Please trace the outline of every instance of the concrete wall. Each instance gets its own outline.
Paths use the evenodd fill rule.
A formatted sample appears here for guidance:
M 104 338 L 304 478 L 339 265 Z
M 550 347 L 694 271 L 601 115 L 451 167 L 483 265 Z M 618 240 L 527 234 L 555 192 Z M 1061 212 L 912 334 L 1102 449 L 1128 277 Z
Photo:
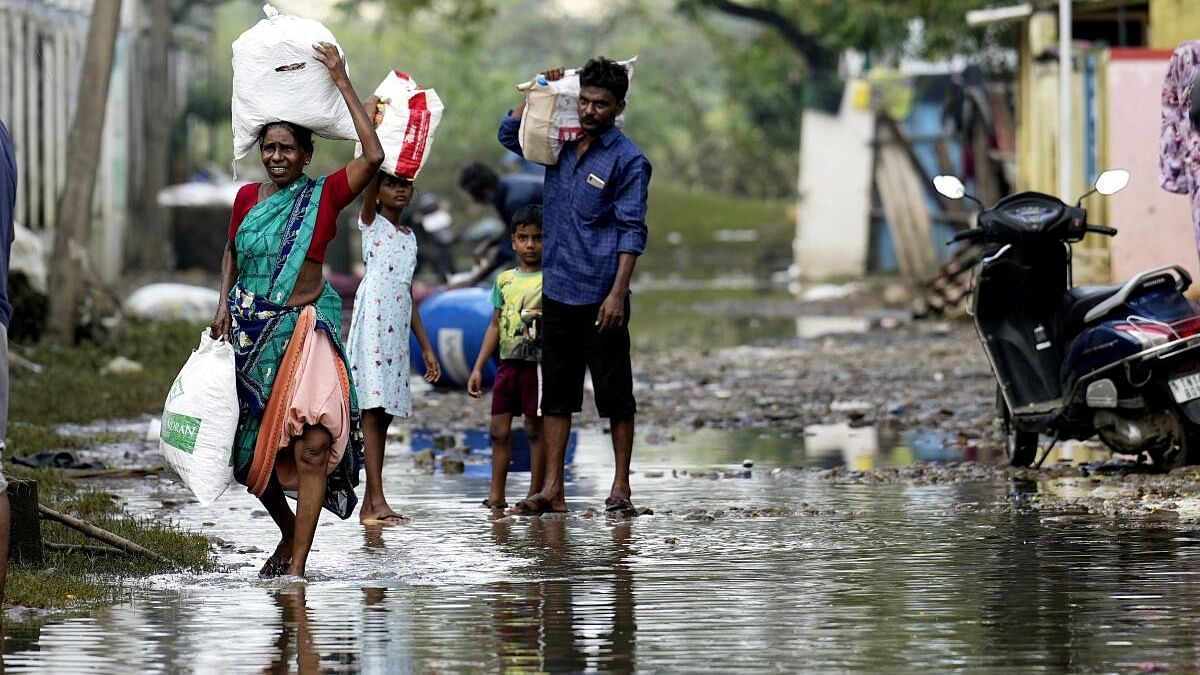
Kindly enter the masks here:
M 1146 268 L 1169 264 L 1181 264 L 1200 280 L 1200 267 L 1193 233 L 1188 196 L 1165 192 L 1158 185 L 1158 147 L 1161 118 L 1160 100 L 1162 83 L 1168 67 L 1170 51 L 1125 49 L 1111 51 L 1107 75 L 1110 91 L 1121 93 L 1106 100 L 1107 134 L 1107 154 L 1110 167 L 1127 169 L 1131 175 L 1128 188 L 1109 198 L 1110 225 L 1119 228 L 1120 234 L 1111 241 L 1112 281 L 1119 282 Z
M 870 110 L 859 110 L 851 104 L 851 87 L 847 87 L 839 113 L 834 115 L 808 109 L 803 113 L 799 188 L 800 202 L 798 210 L 794 251 L 799 277 L 804 280 L 817 280 L 844 277 L 860 277 L 865 275 L 869 242 L 872 166 L 872 146 L 874 115 Z
M 1200 8 L 1195 0 L 1151 0 L 1149 5 L 1150 15 L 1149 46 L 1158 49 L 1171 49 L 1183 42 L 1200 38 Z

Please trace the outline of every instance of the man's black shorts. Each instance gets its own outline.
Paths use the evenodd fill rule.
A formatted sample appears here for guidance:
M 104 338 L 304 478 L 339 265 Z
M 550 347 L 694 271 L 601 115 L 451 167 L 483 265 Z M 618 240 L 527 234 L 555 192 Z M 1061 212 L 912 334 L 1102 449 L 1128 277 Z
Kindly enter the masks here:
M 543 295 L 543 343 L 542 364 L 543 382 L 542 415 L 566 416 L 582 410 L 585 369 L 591 373 L 597 410 L 600 417 L 620 419 L 631 417 L 636 413 L 630 357 L 630 337 L 628 327 L 630 304 L 627 296 L 625 307 L 626 323 L 621 327 L 600 334 L 595 324 L 601 304 L 575 305 L 563 304 Z

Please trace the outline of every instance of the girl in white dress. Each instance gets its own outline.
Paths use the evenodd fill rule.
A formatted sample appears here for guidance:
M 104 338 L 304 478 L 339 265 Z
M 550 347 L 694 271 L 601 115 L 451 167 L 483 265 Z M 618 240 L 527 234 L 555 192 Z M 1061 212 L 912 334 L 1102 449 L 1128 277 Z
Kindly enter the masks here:
M 413 182 L 381 172 L 366 189 L 359 222 L 365 275 L 357 290 L 348 345 L 354 382 L 363 416 L 366 468 L 366 488 L 359 519 L 365 525 L 394 525 L 407 520 L 388 506 L 382 487 L 382 470 L 387 430 L 394 417 L 411 417 L 409 333 L 410 327 L 421 346 L 427 381 L 432 383 L 440 377 L 440 367 L 419 316 L 412 306 L 411 283 L 416 264 L 417 244 L 413 232 L 400 224 L 402 211 L 412 201 Z

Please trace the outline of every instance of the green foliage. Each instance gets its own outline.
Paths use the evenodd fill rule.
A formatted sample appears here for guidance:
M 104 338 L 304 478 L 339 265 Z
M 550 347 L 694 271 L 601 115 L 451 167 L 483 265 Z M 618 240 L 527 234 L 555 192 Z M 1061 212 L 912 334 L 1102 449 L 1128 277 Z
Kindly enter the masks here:
M 680 0 L 680 5 L 694 17 L 713 12 L 732 15 L 745 11 L 762 13 L 754 20 L 781 33 L 789 27 L 814 39 L 833 55 L 845 49 L 854 49 L 887 60 L 894 60 L 902 56 L 935 59 L 962 54 L 971 55 L 1011 41 L 1011 32 L 1005 28 L 973 28 L 966 25 L 965 16 L 968 11 L 995 5 L 997 0 L 767 0 L 732 2 L 721 0 Z M 919 39 L 913 39 L 914 21 L 921 26 Z
M 580 64 L 598 54 L 619 58 L 639 54 L 639 65 L 630 91 L 626 130 L 654 163 L 656 178 L 695 188 L 756 197 L 782 197 L 794 195 L 801 106 L 841 92 L 830 66 L 843 48 L 865 50 L 877 64 L 908 56 L 936 58 L 953 54 L 976 54 L 1010 34 L 1003 28 L 994 33 L 965 27 L 965 11 L 989 4 L 989 0 L 746 0 L 736 3 L 713 0 L 612 0 L 603 3 L 539 0 L 383 0 L 381 18 L 362 3 L 342 1 L 340 11 L 326 22 L 345 48 L 358 94 L 365 99 L 390 68 L 405 70 L 423 84 L 437 89 L 447 108 L 419 188 L 457 196 L 456 173 L 468 161 L 496 162 L 504 154 L 494 138 L 500 116 L 520 100 L 512 86 L 546 67 Z M 219 65 L 217 90 L 227 100 L 232 75 L 228 67 L 232 41 L 261 17 L 255 3 L 228 3 L 220 9 L 213 61 Z M 351 157 L 352 143 L 320 142 L 313 170 L 332 171 Z M 823 69 L 815 73 L 782 26 L 817 43 L 825 55 Z M 733 16 L 720 8 L 734 5 L 772 11 L 776 24 Z M 209 118 L 222 111 L 205 91 L 195 116 Z M 228 124 L 220 123 L 217 145 L 228 163 L 230 141 Z M 911 26 L 923 22 L 922 40 L 912 40 Z
M 81 435 L 62 435 L 55 429 L 58 424 L 83 423 L 98 419 L 122 419 L 160 411 L 170 384 L 197 343 L 202 327 L 182 322 L 127 323 L 101 343 L 88 343 L 75 347 L 41 346 L 20 350 L 23 356 L 46 367 L 40 374 L 19 367 L 12 370 L 7 450 L 11 455 L 28 455 L 47 450 L 87 448 L 129 440 L 123 434 L 109 432 Z M 102 367 L 116 356 L 123 356 L 143 364 L 143 372 L 118 375 L 101 374 Z
M 460 167 L 473 160 L 496 164 L 505 153 L 495 139 L 500 117 L 521 100 L 513 86 L 545 68 L 561 65 L 578 66 L 596 54 L 622 59 L 637 54 L 640 62 L 631 87 L 625 132 L 641 146 L 655 167 L 655 179 L 728 194 L 779 197 L 794 193 L 798 136 L 798 109 L 794 104 L 781 112 L 779 102 L 791 102 L 800 69 L 798 59 L 779 47 L 778 39 L 757 28 L 731 38 L 722 32 L 700 30 L 678 11 L 673 0 L 617 1 L 592 6 L 597 11 L 579 12 L 572 3 L 537 0 L 495 0 L 491 2 L 390 2 L 382 20 L 366 20 L 361 11 L 345 11 L 326 21 L 345 49 L 357 93 L 365 99 L 391 68 L 409 72 L 420 84 L 436 88 L 447 107 L 430 158 L 417 186 L 465 201 L 455 185 Z M 260 17 L 250 4 L 230 3 L 220 10 L 213 62 L 219 64 L 217 91 L 230 92 L 232 74 L 228 67 L 232 41 Z M 319 141 L 313 170 L 332 171 L 350 158 L 354 144 Z M 763 75 L 723 57 L 730 45 L 761 44 L 755 56 L 773 70 Z M 230 159 L 228 124 L 220 125 L 219 164 Z M 785 65 L 766 61 L 771 50 L 788 57 Z M 487 19 L 454 18 L 475 16 L 473 6 Z M 255 159 L 242 162 L 247 171 Z

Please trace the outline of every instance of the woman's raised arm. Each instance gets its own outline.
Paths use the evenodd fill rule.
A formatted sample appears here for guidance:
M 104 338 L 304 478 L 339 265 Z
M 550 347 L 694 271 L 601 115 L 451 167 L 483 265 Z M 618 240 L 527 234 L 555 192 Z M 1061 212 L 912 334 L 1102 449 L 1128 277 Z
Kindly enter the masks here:
M 346 165 L 347 182 L 351 190 L 356 194 L 360 194 L 375 177 L 384 159 L 383 149 L 376 134 L 372 116 L 365 111 L 346 73 L 344 59 L 336 46 L 326 42 L 314 44 L 315 58 L 329 69 L 332 81 L 341 93 L 352 118 L 363 150 L 362 154 Z

